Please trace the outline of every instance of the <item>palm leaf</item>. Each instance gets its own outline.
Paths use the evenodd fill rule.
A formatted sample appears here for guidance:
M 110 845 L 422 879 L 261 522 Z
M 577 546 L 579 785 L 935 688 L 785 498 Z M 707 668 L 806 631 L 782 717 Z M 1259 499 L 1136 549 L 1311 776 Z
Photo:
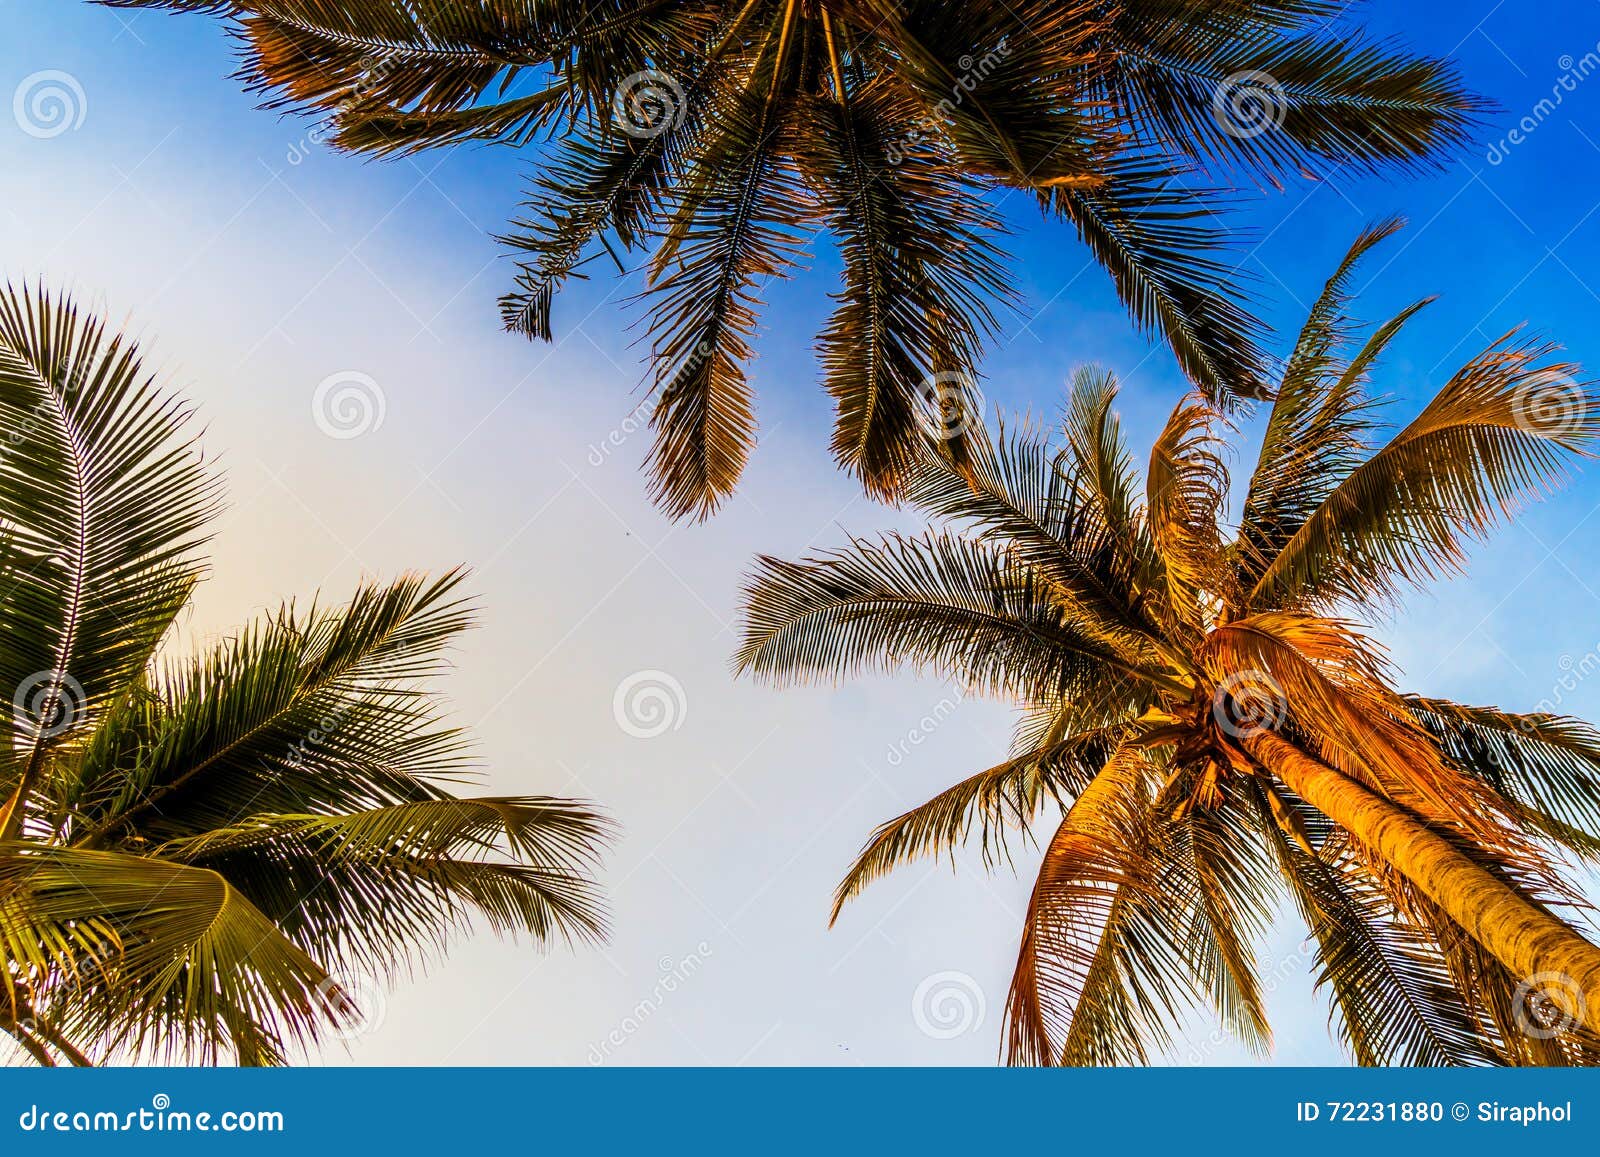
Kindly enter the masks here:
M 1062 805 L 1083 790 L 1104 765 L 1121 729 L 1104 728 L 1083 732 L 1013 758 L 966 779 L 913 810 L 877 827 L 837 888 L 829 924 L 836 922 L 845 904 L 859 895 L 871 881 L 884 877 L 901 864 L 929 855 L 950 854 L 967 840 L 976 826 L 985 862 L 1009 856 L 1005 845 L 1005 828 L 1012 824 L 1026 832 L 1047 796 Z
M 1414 585 L 1461 570 L 1466 541 L 1480 539 L 1524 502 L 1564 479 L 1569 455 L 1586 451 L 1600 435 L 1600 396 L 1575 380 L 1576 366 L 1545 361 L 1553 346 L 1507 335 L 1461 369 L 1410 424 L 1333 488 L 1271 561 L 1245 602 L 1335 601 L 1370 602 L 1394 597 L 1403 584 Z
M 215 483 L 188 439 L 186 407 L 151 383 L 134 346 L 51 294 L 7 287 L 0 295 L 0 422 L 11 432 L 11 448 L 0 463 L 0 521 L 5 541 L 0 557 L 0 639 L 0 708 L 17 743 L 5 744 L 10 801 L 0 807 L 0 839 L 21 833 L 29 796 L 41 771 L 46 751 L 105 707 L 139 671 L 185 601 L 200 568 L 195 554 L 216 501 Z

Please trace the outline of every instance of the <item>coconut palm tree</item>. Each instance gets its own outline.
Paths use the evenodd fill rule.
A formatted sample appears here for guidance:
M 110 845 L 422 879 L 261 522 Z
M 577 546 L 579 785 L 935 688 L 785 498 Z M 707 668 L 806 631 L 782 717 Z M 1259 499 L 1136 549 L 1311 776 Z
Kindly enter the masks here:
M 932 407 L 971 407 L 973 366 L 1011 290 L 999 247 L 1003 203 L 1015 192 L 1073 226 L 1140 326 L 1169 342 L 1183 369 L 1214 402 L 1264 392 L 1257 338 L 1217 217 L 1225 201 L 1209 186 L 1290 178 L 1329 168 L 1362 173 L 1424 168 L 1451 153 L 1480 108 L 1448 65 L 1372 41 L 1333 22 L 1350 5 L 1330 0 L 1020 0 L 961 4 L 924 0 L 522 0 L 490 4 L 405 0 L 111 0 L 116 4 L 225 13 L 243 48 L 242 80 L 269 101 L 327 116 L 336 146 L 382 156 L 458 142 L 554 143 L 536 167 L 525 216 L 510 227 L 522 270 L 502 305 L 508 328 L 550 341 L 554 294 L 603 249 L 644 252 L 650 355 L 655 374 L 653 493 L 671 516 L 706 516 L 734 490 L 757 430 L 748 375 L 765 283 L 794 271 L 812 237 L 830 235 L 844 264 L 835 310 L 817 340 L 828 390 L 837 406 L 833 454 L 877 496 L 894 496 L 917 444 L 917 419 Z
M 201 549 L 216 507 L 217 483 L 190 433 L 188 408 L 149 380 L 133 345 L 50 293 L 6 288 L 0 301 L 0 643 L 0 715 L 10 739 L 0 754 L 0 1026 L 42 1065 L 112 1055 L 268 1064 L 362 1022 L 364 986 L 480 919 L 498 932 L 590 939 L 603 931 L 589 870 L 607 824 L 586 805 L 548 797 L 458 798 L 445 785 L 471 772 L 466 740 L 442 718 L 427 685 L 473 612 L 460 596 L 461 573 L 362 585 L 344 606 L 289 606 L 186 659 L 163 649 L 202 572 Z
M 1508 712 L 1404 692 L 1367 626 L 1404 591 L 1460 569 L 1467 543 L 1486 534 L 1600 438 L 1600 402 L 1544 344 L 1509 335 L 1463 366 L 1407 426 L 1382 439 L 1369 384 L 1381 355 L 1426 300 L 1366 333 L 1348 318 L 1348 288 L 1360 256 L 1397 227 L 1391 222 L 1364 233 L 1326 286 L 1282 369 L 1259 455 L 1232 527 L 1218 412 L 1194 396 L 1179 404 L 1152 447 L 1142 493 L 1114 414 L 1115 381 L 1098 370 L 1078 374 L 1058 436 L 1029 428 L 974 438 L 966 464 L 926 453 L 906 484 L 910 502 L 961 529 L 864 542 L 798 563 L 763 558 L 749 588 L 739 669 L 779 683 L 903 667 L 945 674 L 1024 705 L 1011 757 L 876 829 L 839 887 L 833 913 L 897 864 L 976 840 L 988 860 L 1005 855 L 1007 826 L 1030 830 L 1059 807 L 1028 906 L 1008 1008 L 1007 1058 L 1016 1063 L 1142 1063 L 1197 1002 L 1207 1002 L 1247 1042 L 1269 1041 L 1255 946 L 1286 894 L 1299 906 L 1317 946 L 1316 972 L 1348 1049 L 1360 1063 L 1589 1063 L 1600 1057 L 1600 951 L 1571 924 L 1583 899 L 1562 868 L 1567 856 L 1593 861 L 1600 850 L 1600 733 L 1572 719 Z

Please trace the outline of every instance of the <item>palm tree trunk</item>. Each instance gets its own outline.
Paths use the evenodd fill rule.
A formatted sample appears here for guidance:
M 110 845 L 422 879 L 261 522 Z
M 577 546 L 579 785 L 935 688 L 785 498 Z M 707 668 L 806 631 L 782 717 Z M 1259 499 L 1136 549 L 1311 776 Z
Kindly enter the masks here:
M 1600 950 L 1564 922 L 1533 905 L 1392 803 L 1272 733 L 1264 732 L 1243 740 L 1251 755 L 1307 801 L 1407 877 L 1518 978 L 1529 978 L 1541 973 L 1556 973 L 1583 995 L 1578 1008 L 1567 1010 L 1591 1029 L 1600 1033 Z
M 43 1067 L 56 1067 L 56 1062 L 43 1045 L 37 1040 L 19 1022 L 6 1018 L 0 1020 L 0 1030 L 10 1035 Z
M 75 1046 L 56 1029 L 41 1018 L 36 1017 L 33 1022 L 35 1033 L 64 1056 L 74 1067 L 95 1067 L 93 1060 Z

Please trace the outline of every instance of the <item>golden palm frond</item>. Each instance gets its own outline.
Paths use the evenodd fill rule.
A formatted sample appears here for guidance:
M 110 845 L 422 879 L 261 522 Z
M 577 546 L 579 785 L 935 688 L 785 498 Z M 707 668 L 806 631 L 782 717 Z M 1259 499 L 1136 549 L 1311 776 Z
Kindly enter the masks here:
M 971 435 L 963 462 L 929 451 L 911 469 L 905 493 L 923 511 L 959 529 L 790 563 L 764 559 L 748 590 L 742 669 L 777 682 L 905 666 L 1013 698 L 1023 709 L 1010 758 L 877 830 L 836 895 L 835 909 L 897 864 L 922 853 L 946 853 L 976 832 L 987 863 L 1006 859 L 1001 824 L 1032 828 L 1037 804 L 1065 812 L 1036 878 L 1008 1003 L 1007 1058 L 1016 1063 L 1142 1063 L 1204 1004 L 1251 1047 L 1269 1047 L 1257 946 L 1286 889 L 1307 922 L 1338 1035 L 1360 1064 L 1594 1064 L 1600 1056 L 1600 952 L 1575 923 L 1587 901 L 1569 875 L 1567 854 L 1600 858 L 1600 733 L 1579 721 L 1409 696 L 1364 625 L 1401 588 L 1459 568 L 1468 540 L 1485 535 L 1511 508 L 1557 482 L 1600 441 L 1600 396 L 1537 340 L 1503 340 L 1464 367 L 1389 441 L 1379 443 L 1370 378 L 1417 304 L 1366 336 L 1348 315 L 1350 283 L 1362 257 L 1398 228 L 1388 221 L 1364 232 L 1326 286 L 1285 363 L 1236 536 L 1226 534 L 1225 417 L 1201 398 L 1185 398 L 1155 440 L 1141 496 L 1112 411 L 1115 383 L 1100 371 L 1079 372 L 1055 443 L 1038 431 Z M 1542 974 L 1563 975 L 1566 1021 L 1554 1034 L 1523 1031 Z

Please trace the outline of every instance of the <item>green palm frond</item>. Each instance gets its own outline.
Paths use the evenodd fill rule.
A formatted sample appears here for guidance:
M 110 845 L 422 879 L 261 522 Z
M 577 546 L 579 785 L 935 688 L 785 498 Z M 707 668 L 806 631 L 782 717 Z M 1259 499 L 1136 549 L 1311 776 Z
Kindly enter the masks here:
M 480 921 L 497 933 L 524 933 L 536 942 L 593 941 L 605 931 L 593 875 L 610 827 L 589 805 L 544 797 L 456 798 L 448 787 L 472 773 L 466 736 L 446 720 L 430 683 L 448 668 L 448 649 L 474 618 L 458 572 L 362 584 L 344 606 L 290 605 L 182 660 L 160 647 L 197 581 L 216 485 L 187 433 L 185 406 L 149 383 L 133 345 L 48 293 L 0 292 L 0 415 L 15 435 L 0 470 L 0 670 L 10 736 L 0 773 L 0 1028 L 41 1065 L 111 1058 L 277 1065 L 334 1037 L 359 1016 L 348 974 L 392 975 Z
M 560 938 L 594 941 L 604 936 L 605 920 L 591 881 L 597 849 L 609 839 L 610 825 L 586 806 L 565 800 L 533 798 L 436 799 L 339 814 L 253 814 L 232 825 L 169 841 L 154 852 L 162 858 L 211 868 L 225 875 L 297 944 L 341 969 L 383 974 L 396 967 L 394 944 L 400 932 L 412 943 L 443 945 L 451 932 L 462 930 L 473 915 L 483 915 L 497 934 L 527 933 L 540 942 Z
M 0 636 L 0 700 L 9 734 L 0 786 L 10 798 L 0 806 L 0 840 L 22 832 L 29 801 L 49 750 L 92 720 L 140 670 L 184 603 L 200 569 L 197 552 L 216 501 L 215 482 L 192 444 L 184 404 L 154 385 L 131 344 L 49 292 L 6 287 L 0 294 L 0 424 L 10 431 L 8 452 L 0 460 Z
M 875 544 L 858 540 L 852 549 L 794 564 L 764 557 L 745 594 L 745 643 L 736 657 L 736 668 L 780 684 L 802 677 L 840 678 L 900 666 L 961 679 L 986 693 L 1055 696 L 1090 693 L 1113 670 L 1137 680 L 1143 674 L 1098 639 L 1084 632 L 1048 597 L 1048 588 L 1026 572 L 1017 573 L 1004 553 L 979 543 L 939 534 L 916 538 L 892 537 Z
M 74 843 L 102 846 L 130 831 L 158 841 L 230 826 L 252 811 L 296 812 L 313 805 L 331 810 L 361 809 L 438 797 L 435 780 L 461 777 L 470 767 L 462 734 L 439 721 L 437 710 L 416 684 L 444 667 L 444 649 L 471 622 L 469 605 L 459 599 L 460 571 L 432 581 L 416 576 L 360 589 L 347 607 L 299 614 L 290 606 L 195 659 L 170 665 L 151 685 L 160 705 L 158 720 L 131 760 L 113 745 L 106 753 L 117 759 L 109 768 L 87 759 L 78 775 L 91 791 L 80 807 Z
M 137 855 L 56 847 L 29 847 L 23 855 L 14 846 L 0 857 L 0 886 L 12 924 L 7 939 L 9 965 L 57 977 L 62 999 L 54 1002 L 47 982 L 43 1007 L 62 1031 L 118 1049 L 172 1056 L 184 1053 L 210 1063 L 230 1048 L 248 1060 L 255 1047 L 251 1032 L 257 1028 L 274 1053 L 283 1037 L 304 1044 L 339 1024 L 335 1005 L 326 999 L 334 983 L 325 969 L 288 939 L 222 875 L 210 870 Z M 111 958 L 84 978 L 82 956 L 65 958 L 42 948 L 63 937 L 62 929 L 85 919 L 108 925 L 117 939 Z

